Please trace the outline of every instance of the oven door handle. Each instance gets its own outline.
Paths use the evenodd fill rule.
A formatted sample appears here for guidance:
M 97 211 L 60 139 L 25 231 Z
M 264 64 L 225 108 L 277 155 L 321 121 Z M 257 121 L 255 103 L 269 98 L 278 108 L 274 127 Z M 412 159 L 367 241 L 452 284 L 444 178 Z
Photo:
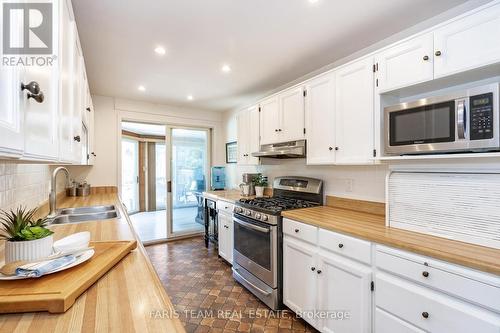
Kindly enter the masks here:
M 461 139 L 465 139 L 466 125 L 466 113 L 465 100 L 459 100 L 457 103 L 457 122 L 458 138 Z
M 254 284 L 248 280 L 246 279 L 239 273 L 237 268 L 234 268 L 233 271 L 239 277 L 247 283 L 253 288 L 257 290 L 259 292 L 265 296 L 267 296 L 271 294 L 271 292 L 267 291 L 265 291 L 262 289 L 258 287 Z
M 265 233 L 269 233 L 270 231 L 270 229 L 254 225 L 250 223 L 246 222 L 243 221 L 235 217 L 233 217 L 234 222 L 235 222 L 247 228 L 255 230 L 261 232 Z

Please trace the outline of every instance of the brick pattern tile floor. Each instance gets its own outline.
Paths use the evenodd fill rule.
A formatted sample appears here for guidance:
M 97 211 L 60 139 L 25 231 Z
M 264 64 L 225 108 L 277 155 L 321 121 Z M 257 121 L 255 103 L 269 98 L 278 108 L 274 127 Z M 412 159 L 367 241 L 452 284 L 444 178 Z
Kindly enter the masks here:
M 318 332 L 301 319 L 296 318 L 292 311 L 273 312 L 264 304 L 233 279 L 230 265 L 218 256 L 213 247 L 206 249 L 202 238 L 198 237 L 161 244 L 147 246 L 146 249 L 156 270 L 187 332 L 269 332 Z

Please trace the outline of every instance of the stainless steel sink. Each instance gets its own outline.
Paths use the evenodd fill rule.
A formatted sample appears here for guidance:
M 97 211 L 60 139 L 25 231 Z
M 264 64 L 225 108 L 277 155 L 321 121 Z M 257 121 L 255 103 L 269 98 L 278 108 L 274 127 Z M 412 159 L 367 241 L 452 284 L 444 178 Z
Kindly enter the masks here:
M 59 215 L 63 215 L 84 214 L 89 214 L 105 212 L 112 211 L 116 211 L 116 207 L 114 205 L 111 205 L 107 206 L 93 206 L 87 207 L 69 208 L 65 208 L 60 210 L 58 214 Z
M 49 224 L 63 224 L 78 223 L 87 221 L 100 220 L 104 220 L 116 218 L 119 218 L 120 216 L 114 205 L 109 206 L 95 206 L 89 207 L 67 208 L 60 210 L 57 216 L 50 220 Z

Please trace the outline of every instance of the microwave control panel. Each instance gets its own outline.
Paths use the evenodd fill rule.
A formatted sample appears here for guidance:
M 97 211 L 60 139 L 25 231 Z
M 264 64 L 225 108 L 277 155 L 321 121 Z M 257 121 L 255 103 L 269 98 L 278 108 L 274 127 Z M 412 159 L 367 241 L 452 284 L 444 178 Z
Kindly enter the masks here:
M 487 94 L 476 95 L 470 97 L 470 140 L 478 140 L 489 139 L 493 138 L 493 93 L 485 93 Z

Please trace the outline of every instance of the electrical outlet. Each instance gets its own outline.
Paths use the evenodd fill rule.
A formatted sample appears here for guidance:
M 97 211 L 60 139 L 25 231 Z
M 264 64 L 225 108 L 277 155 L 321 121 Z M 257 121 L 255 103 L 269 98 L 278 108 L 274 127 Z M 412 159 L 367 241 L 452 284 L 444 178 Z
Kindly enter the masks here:
M 345 189 L 346 192 L 351 192 L 353 191 L 353 187 L 354 183 L 353 179 L 347 179 L 345 183 L 346 184 Z

